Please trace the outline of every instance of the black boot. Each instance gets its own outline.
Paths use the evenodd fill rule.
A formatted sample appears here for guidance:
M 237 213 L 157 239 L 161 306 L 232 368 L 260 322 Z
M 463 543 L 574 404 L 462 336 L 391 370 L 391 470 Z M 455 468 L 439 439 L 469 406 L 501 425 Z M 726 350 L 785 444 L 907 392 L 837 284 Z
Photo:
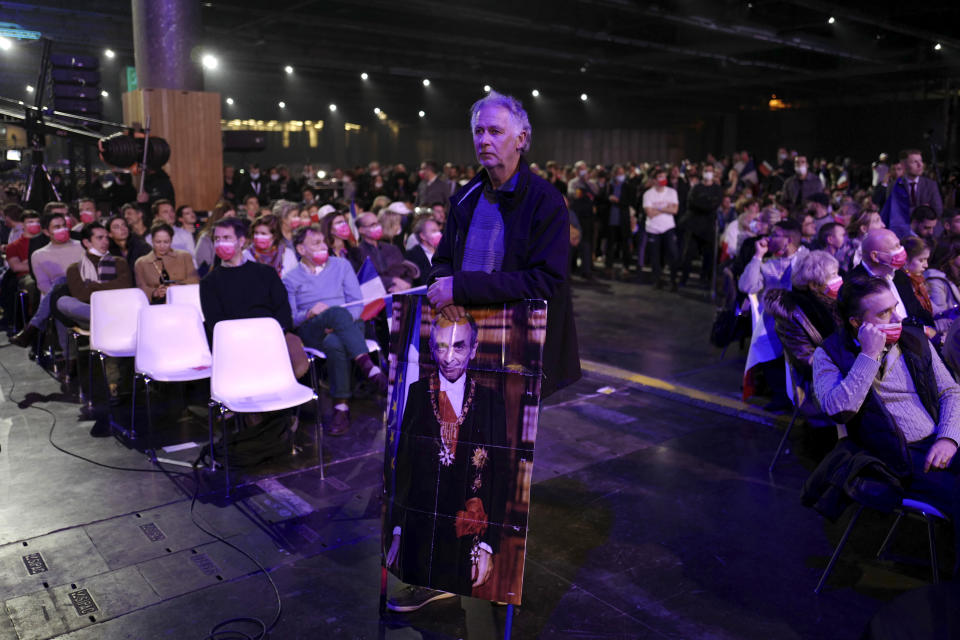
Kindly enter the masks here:
M 20 347 L 25 348 L 34 344 L 39 334 L 39 330 L 32 324 L 28 324 L 25 328 L 9 339 L 10 343 Z

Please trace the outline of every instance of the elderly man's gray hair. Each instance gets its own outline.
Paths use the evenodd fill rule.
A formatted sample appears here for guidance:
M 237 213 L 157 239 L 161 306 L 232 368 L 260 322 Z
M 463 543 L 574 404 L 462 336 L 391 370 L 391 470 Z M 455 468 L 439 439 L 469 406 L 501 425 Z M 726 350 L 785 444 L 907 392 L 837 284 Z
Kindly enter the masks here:
M 290 211 L 294 209 L 300 209 L 300 206 L 294 202 L 286 200 L 279 200 L 273 205 L 272 212 L 273 214 L 281 219 L 285 218 Z
M 524 153 L 528 152 L 531 144 L 532 130 L 528 116 L 520 101 L 512 96 L 501 94 L 492 90 L 484 97 L 474 103 L 470 110 L 470 122 L 472 127 L 481 108 L 491 106 L 502 107 L 509 112 L 518 130 L 526 133 L 525 140 L 520 150 Z

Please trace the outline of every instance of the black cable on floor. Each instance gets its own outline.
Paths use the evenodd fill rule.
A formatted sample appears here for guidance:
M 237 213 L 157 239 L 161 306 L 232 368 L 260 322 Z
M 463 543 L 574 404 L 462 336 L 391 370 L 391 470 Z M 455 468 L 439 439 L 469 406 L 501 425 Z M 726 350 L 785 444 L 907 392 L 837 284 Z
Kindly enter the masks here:
M 99 462 L 62 448 L 53 441 L 53 435 L 57 420 L 56 415 L 49 409 L 32 404 L 27 407 L 44 412 L 51 417 L 51 424 L 47 439 L 55 449 L 65 454 L 103 468 L 122 471 L 161 473 L 192 478 L 195 485 L 189 513 L 192 524 L 204 533 L 240 553 L 254 563 L 268 580 L 275 593 L 277 608 L 273 621 L 268 625 L 258 618 L 250 616 L 235 617 L 218 622 L 202 640 L 264 640 L 272 629 L 277 625 L 282 614 L 282 600 L 277 586 L 270 573 L 258 560 L 238 546 L 202 526 L 195 518 L 195 506 L 199 496 L 200 486 L 199 471 L 195 464 L 191 474 L 169 470 L 162 467 L 146 469 L 117 466 Z M 11 386 L 6 397 L 12 402 L 16 402 L 12 396 L 17 381 L 0 359 L 0 365 L 11 380 Z M 255 636 L 226 626 L 246 624 L 259 628 Z

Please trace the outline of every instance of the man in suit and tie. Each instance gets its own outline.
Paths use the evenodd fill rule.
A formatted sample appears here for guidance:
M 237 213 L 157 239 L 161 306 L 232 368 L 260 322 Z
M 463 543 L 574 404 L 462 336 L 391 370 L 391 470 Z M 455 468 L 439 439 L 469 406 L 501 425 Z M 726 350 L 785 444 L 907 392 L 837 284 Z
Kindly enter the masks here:
M 906 149 L 900 152 L 900 161 L 903 171 L 903 176 L 897 179 L 891 188 L 882 210 L 881 215 L 886 226 L 902 238 L 910 234 L 910 216 L 915 208 L 922 205 L 929 206 L 941 217 L 943 210 L 943 205 L 939 187 L 935 181 L 923 175 L 924 165 L 921 151 L 916 149 Z
M 439 370 L 411 385 L 402 418 L 396 463 L 396 489 L 386 538 L 391 541 L 386 560 L 403 581 L 417 586 L 418 597 L 412 600 L 402 592 L 388 602 L 389 609 L 400 612 L 412 611 L 428 603 L 460 594 L 467 595 L 490 579 L 499 547 L 501 525 L 505 516 L 508 468 L 505 407 L 502 396 L 477 382 L 466 370 L 478 349 L 478 328 L 470 313 L 453 322 L 438 314 L 430 333 L 430 349 Z M 429 598 L 423 595 L 424 586 L 430 590 Z

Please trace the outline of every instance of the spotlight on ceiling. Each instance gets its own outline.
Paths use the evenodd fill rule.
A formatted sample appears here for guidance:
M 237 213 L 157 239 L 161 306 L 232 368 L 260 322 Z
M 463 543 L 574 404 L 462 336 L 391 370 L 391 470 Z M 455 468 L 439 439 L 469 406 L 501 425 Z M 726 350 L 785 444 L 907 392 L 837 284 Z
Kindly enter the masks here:
M 102 90 L 100 93 L 100 95 L 104 98 L 108 98 L 109 96 L 109 92 L 106 90 Z
M 488 84 L 486 85 L 484 85 L 483 90 L 484 88 L 484 92 L 489 93 L 492 89 L 492 87 Z
M 942 44 L 938 42 L 933 47 L 935 51 L 940 51 L 942 48 Z
M 429 79 L 425 78 L 426 79 L 423 79 L 422 83 L 424 87 L 429 87 L 430 85 L 431 84 Z
M 331 112 L 335 112 L 337 109 L 337 105 L 332 103 L 328 107 Z
M 381 109 L 379 107 L 375 107 L 373 110 L 373 112 L 377 115 L 379 115 L 381 113 Z
M 426 114 L 426 112 L 422 110 L 421 109 L 418 113 L 418 115 L 420 118 L 424 118 Z
M 218 58 L 211 54 L 204 54 L 202 57 L 202 64 L 206 69 L 213 70 L 217 68 L 219 63 Z
M 536 98 L 537 97 L 539 97 L 540 93 L 538 89 L 534 89 L 531 91 L 531 95 Z
M 28 84 L 27 86 L 26 84 L 26 91 L 29 93 L 33 93 L 34 91 L 35 90 L 33 86 Z
M 283 101 L 278 102 L 279 109 L 285 109 L 286 107 L 286 103 Z
M 284 71 L 289 75 L 289 74 L 293 74 L 294 70 L 294 69 L 291 65 L 287 65 L 284 67 Z
M 109 59 L 114 59 L 116 54 L 115 53 L 112 49 L 106 49 L 104 52 L 105 57 Z
M 226 100 L 226 104 L 229 105 L 234 105 L 234 99 L 231 97 L 227 97 Z
M 834 16 L 830 16 L 827 21 L 829 23 L 828 24 L 832 25 L 836 23 L 836 19 Z
M 9 39 L 4 37 L 0 37 L 0 50 L 8 51 L 12 48 L 12 43 Z
M 369 76 L 366 72 L 362 72 L 360 75 L 361 79 L 364 81 L 368 80 Z
M 586 101 L 588 100 L 588 96 L 586 93 L 582 93 L 581 95 L 580 93 L 580 100 L 585 102 Z
M 323 179 L 327 176 L 326 171 L 322 170 L 318 170 L 316 174 L 317 178 L 322 179 Z

